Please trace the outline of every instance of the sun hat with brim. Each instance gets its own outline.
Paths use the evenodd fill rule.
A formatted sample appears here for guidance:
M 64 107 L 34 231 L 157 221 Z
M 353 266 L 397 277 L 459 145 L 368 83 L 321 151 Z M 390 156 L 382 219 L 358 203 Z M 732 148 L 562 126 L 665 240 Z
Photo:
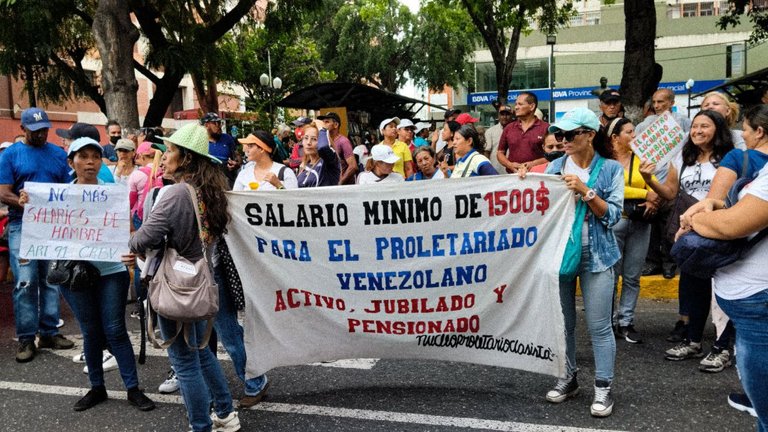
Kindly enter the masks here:
M 77 152 L 86 147 L 91 146 L 97 149 L 102 156 L 103 154 L 103 149 L 101 145 L 96 141 L 91 138 L 87 137 L 82 137 L 76 139 L 70 143 L 68 150 L 68 157 L 74 156 Z
M 384 144 L 377 144 L 372 147 L 371 152 L 371 158 L 375 161 L 379 161 L 387 163 L 392 164 L 396 163 L 400 159 L 394 152 L 392 148 Z
M 120 150 L 127 151 L 135 151 L 136 147 L 134 142 L 132 140 L 123 138 L 119 139 L 115 145 L 115 149 L 116 151 Z
M 268 152 L 272 152 L 274 147 L 274 141 L 265 142 L 253 134 L 248 134 L 245 138 L 241 139 L 237 139 L 240 144 L 254 144 L 258 146 L 263 150 Z
M 587 108 L 583 107 L 577 107 L 565 113 L 561 119 L 548 127 L 548 132 L 553 133 L 560 131 L 570 131 L 578 128 L 583 127 L 596 131 L 601 127 L 598 119 L 594 112 Z
M 206 158 L 210 159 L 213 163 L 220 164 L 220 160 L 209 154 L 209 138 L 207 130 L 201 125 L 194 123 L 190 123 L 178 129 L 173 135 L 168 138 L 163 138 L 167 145 L 169 143 L 190 151 Z
M 397 126 L 398 125 L 400 124 L 400 120 L 398 117 L 394 117 L 392 118 L 388 118 L 382 121 L 380 124 L 379 131 L 383 131 L 386 126 L 390 123 L 394 122 Z

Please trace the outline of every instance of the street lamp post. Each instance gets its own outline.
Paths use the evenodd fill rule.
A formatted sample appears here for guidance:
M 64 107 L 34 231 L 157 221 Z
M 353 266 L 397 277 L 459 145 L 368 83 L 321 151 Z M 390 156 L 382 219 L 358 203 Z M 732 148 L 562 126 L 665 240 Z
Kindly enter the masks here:
M 685 83 L 685 87 L 687 91 L 688 96 L 688 100 L 687 113 L 689 118 L 690 118 L 691 110 L 692 88 L 694 87 L 695 82 L 693 79 L 689 78 Z
M 270 121 L 270 126 L 274 125 L 274 118 L 273 97 L 281 88 L 283 83 L 280 77 L 276 77 L 272 78 L 271 63 L 271 58 L 269 49 L 267 50 L 268 58 L 268 74 L 264 73 L 259 76 L 259 81 L 269 101 Z
M 555 121 L 555 105 L 553 93 L 554 82 L 553 69 L 554 50 L 554 46 L 556 43 L 556 34 L 548 34 L 546 37 L 546 42 L 550 47 L 550 54 L 548 64 L 549 105 L 549 122 L 552 123 Z

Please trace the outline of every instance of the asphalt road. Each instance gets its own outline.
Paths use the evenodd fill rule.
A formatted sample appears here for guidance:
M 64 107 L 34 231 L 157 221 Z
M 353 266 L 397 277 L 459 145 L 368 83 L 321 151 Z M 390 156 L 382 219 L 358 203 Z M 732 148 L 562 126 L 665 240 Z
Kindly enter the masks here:
M 268 398 L 254 410 L 240 412 L 243 431 L 457 431 L 484 430 L 507 431 L 673 431 L 684 430 L 751 431 L 756 429 L 754 418 L 730 408 L 725 401 L 729 392 L 740 390 L 735 367 L 715 375 L 698 372 L 696 360 L 672 363 L 663 359 L 663 351 L 671 345 L 663 340 L 675 320 L 676 302 L 641 300 L 638 306 L 638 329 L 644 333 L 646 343 L 633 346 L 618 340 L 614 393 L 616 402 L 613 416 L 603 419 L 591 418 L 589 411 L 592 394 L 593 367 L 591 349 L 580 313 L 578 358 L 582 391 L 578 397 L 556 406 L 545 401 L 544 396 L 555 380 L 550 377 L 512 370 L 459 363 L 386 359 L 279 368 L 268 373 L 272 384 Z M 75 413 L 71 407 L 88 389 L 87 377 L 71 359 L 79 350 L 59 351 L 41 350 L 33 362 L 22 364 L 16 363 L 10 286 L 0 286 L 0 431 L 165 431 L 188 430 L 184 411 L 179 395 L 159 396 L 157 386 L 164 380 L 169 364 L 162 351 L 150 350 L 146 364 L 139 366 L 141 385 L 158 404 L 158 409 L 145 414 L 128 405 L 118 372 L 106 373 L 111 400 L 85 412 Z M 81 344 L 78 327 L 65 303 L 61 310 L 66 323 L 61 332 Z M 235 397 L 242 395 L 242 388 L 225 353 L 220 356 Z M 139 320 L 127 318 L 135 340 Z M 704 337 L 708 349 L 714 335 L 711 324 Z

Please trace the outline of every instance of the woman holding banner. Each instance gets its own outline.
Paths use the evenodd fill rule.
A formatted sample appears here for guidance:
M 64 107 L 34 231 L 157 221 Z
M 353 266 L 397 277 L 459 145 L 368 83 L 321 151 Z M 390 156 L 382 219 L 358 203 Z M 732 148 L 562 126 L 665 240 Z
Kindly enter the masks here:
M 670 201 L 676 199 L 682 201 L 675 203 L 675 208 L 681 208 L 682 202 L 695 202 L 704 199 L 710 190 L 717 169 L 722 159 L 733 147 L 732 137 L 724 117 L 716 111 L 706 110 L 698 113 L 694 116 L 689 134 L 682 151 L 669 166 L 669 172 L 663 185 L 651 177 L 657 165 L 644 162 L 641 166 L 641 172 L 646 182 L 657 191 L 661 197 Z M 700 278 L 681 271 L 679 283 L 679 293 L 680 313 L 687 311 L 689 318 L 685 339 L 674 347 L 665 351 L 665 359 L 673 361 L 704 357 L 701 342 L 711 303 L 711 279 Z M 673 213 L 670 218 L 679 218 L 682 214 Z
M 595 377 L 594 396 L 590 411 L 593 416 L 604 417 L 611 415 L 614 403 L 611 392 L 614 370 L 616 344 L 612 330 L 611 320 L 614 278 L 613 266 L 621 257 L 612 228 L 620 219 L 624 191 L 623 170 L 619 163 L 610 159 L 610 152 L 604 143 L 604 136 L 599 133 L 600 124 L 596 115 L 587 108 L 575 108 L 565 114 L 563 118 L 549 127 L 549 132 L 555 133 L 559 141 L 564 140 L 566 155 L 550 163 L 545 173 L 561 175 L 568 189 L 574 192 L 575 199 L 583 202 L 586 208 L 586 217 L 578 215 L 574 223 L 574 231 L 581 231 L 576 240 L 582 249 L 575 276 L 560 275 L 560 297 L 564 318 L 566 338 L 567 377 L 558 380 L 554 388 L 547 393 L 546 399 L 553 403 L 560 403 L 576 395 L 579 390 L 577 379 L 575 324 L 576 326 L 576 276 L 578 276 L 583 296 L 587 326 L 591 337 L 595 362 Z
M 97 289 L 88 289 L 76 290 L 66 285 L 60 286 L 60 291 L 69 304 L 79 324 L 84 339 L 84 354 L 91 390 L 74 405 L 74 411 L 83 411 L 107 400 L 102 361 L 102 350 L 108 345 L 117 362 L 122 379 L 127 391 L 127 400 L 141 411 L 153 410 L 156 406 L 139 388 L 138 375 L 132 346 L 128 334 L 125 321 L 125 312 L 129 282 L 129 275 L 125 265 L 121 263 L 90 261 L 92 265 L 98 269 L 100 276 Z M 101 167 L 103 150 L 97 141 L 87 137 L 75 139 L 70 145 L 67 159 L 76 176 L 73 183 L 91 185 L 105 184 L 97 176 Z M 28 197 L 23 191 L 20 197 L 20 203 L 27 203 Z
M 168 147 L 163 157 L 163 167 L 166 175 L 173 176 L 177 183 L 166 187 L 142 225 L 131 238 L 130 247 L 134 253 L 143 254 L 149 250 L 161 249 L 163 243 L 191 262 L 196 262 L 208 256 L 216 261 L 213 251 L 217 241 L 226 231 L 226 226 L 230 218 L 225 193 L 228 188 L 228 180 L 218 167 L 219 161 L 208 153 L 208 134 L 205 128 L 195 122 L 182 127 L 169 138 L 163 138 Z M 219 362 L 209 349 L 196 349 L 204 337 L 207 321 L 203 320 L 193 323 L 187 337 L 177 337 L 168 349 L 169 358 L 178 378 L 192 431 L 231 430 L 240 430 L 238 414 L 234 409 L 227 382 Z M 158 315 L 158 323 L 164 339 L 171 339 L 177 332 L 177 322 Z M 197 214 L 187 184 L 196 188 L 202 229 L 198 228 Z M 136 256 L 131 254 L 124 257 L 124 262 L 131 262 Z M 213 401 L 214 413 L 209 412 Z M 203 247 L 208 251 L 204 256 Z

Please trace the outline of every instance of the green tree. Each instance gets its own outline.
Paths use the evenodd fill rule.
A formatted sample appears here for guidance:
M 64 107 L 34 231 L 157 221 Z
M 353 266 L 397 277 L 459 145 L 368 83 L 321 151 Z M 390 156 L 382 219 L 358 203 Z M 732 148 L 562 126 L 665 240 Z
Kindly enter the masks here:
M 571 0 L 560 1 L 554 0 L 431 0 L 446 8 L 461 9 L 465 10 L 491 53 L 496 73 L 496 81 L 499 100 L 506 101 L 508 94 L 514 68 L 517 61 L 517 52 L 521 35 L 530 33 L 535 25 L 544 34 L 554 33 L 559 28 L 565 26 L 574 12 Z
M 764 6 L 765 2 L 761 2 L 746 0 L 732 0 L 728 2 L 730 6 L 729 12 L 718 20 L 718 25 L 722 30 L 739 25 L 743 16 L 746 16 L 752 24 L 753 28 L 749 42 L 755 44 L 768 39 L 768 7 Z M 762 8 L 756 3 L 763 3 Z

